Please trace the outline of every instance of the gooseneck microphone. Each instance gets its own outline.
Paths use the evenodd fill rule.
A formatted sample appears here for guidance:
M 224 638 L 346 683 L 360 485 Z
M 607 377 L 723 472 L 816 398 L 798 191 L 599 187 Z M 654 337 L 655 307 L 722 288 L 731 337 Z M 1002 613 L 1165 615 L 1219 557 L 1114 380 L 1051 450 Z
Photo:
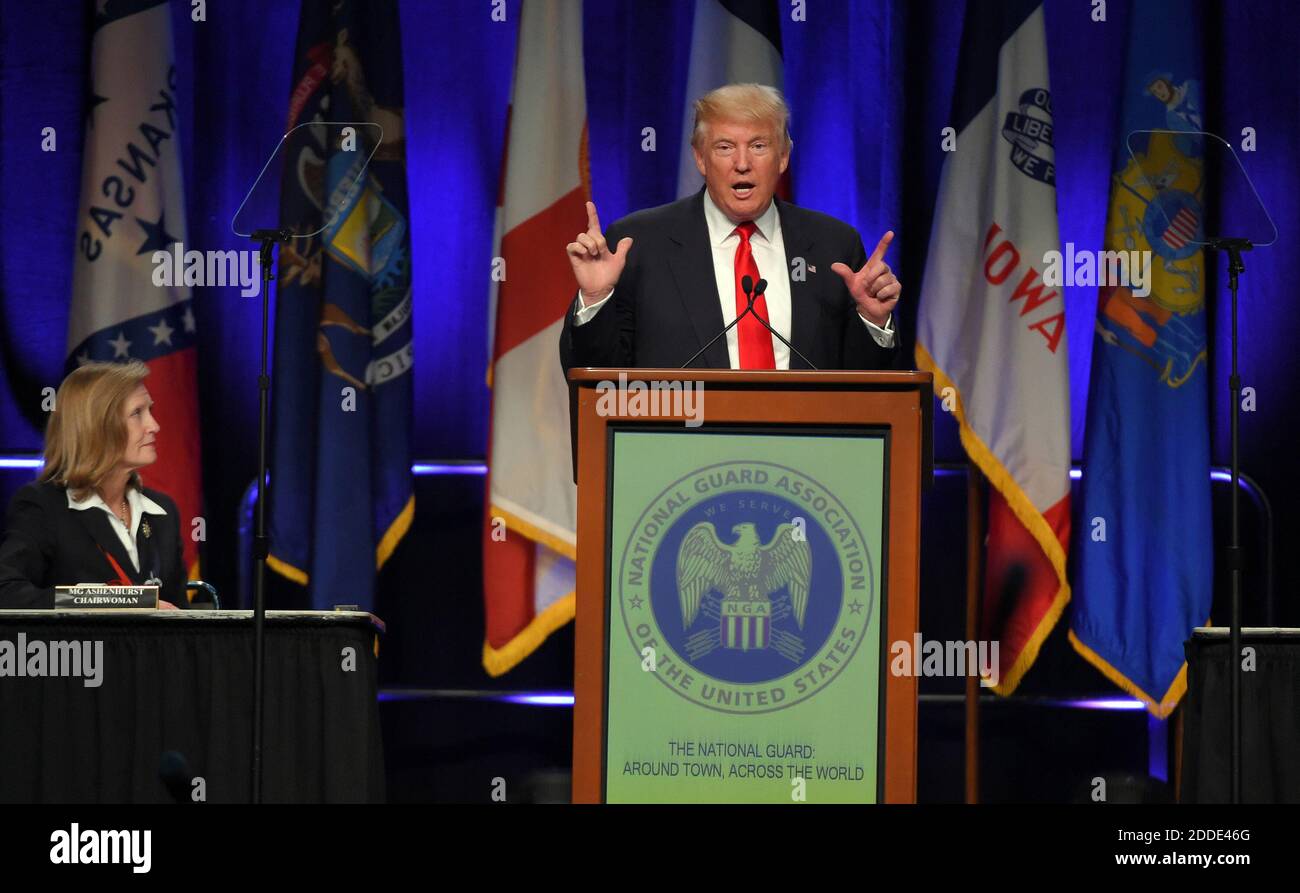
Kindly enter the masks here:
M 181 752 L 174 750 L 169 750 L 162 753 L 160 758 L 159 775 L 161 781 L 176 804 L 193 803 L 191 795 L 193 775 L 187 760 Z
M 819 368 L 813 364 L 784 337 L 772 327 L 769 324 L 762 314 L 756 313 L 754 315 L 768 331 L 790 349 L 792 353 L 798 356 L 811 369 L 815 371 Z M 766 280 L 760 279 L 750 300 L 749 309 L 752 309 L 754 301 L 764 292 L 767 285 Z
M 747 298 L 747 306 L 732 322 L 716 335 L 679 368 L 686 369 L 714 343 L 736 325 L 748 314 L 753 313 L 766 330 L 777 338 L 805 363 L 812 370 L 819 369 L 813 364 L 784 337 L 767 323 L 761 314 L 754 312 L 754 303 L 764 293 L 768 283 L 765 279 L 760 278 L 755 286 L 750 275 L 742 276 L 741 287 Z
M 741 281 L 741 287 L 748 300 L 746 308 L 728 325 L 719 332 L 679 368 L 686 369 L 711 346 L 739 323 L 744 316 L 752 311 L 756 298 L 761 292 L 755 292 L 753 280 L 749 275 L 744 275 Z M 760 286 L 765 288 L 766 282 L 760 279 Z

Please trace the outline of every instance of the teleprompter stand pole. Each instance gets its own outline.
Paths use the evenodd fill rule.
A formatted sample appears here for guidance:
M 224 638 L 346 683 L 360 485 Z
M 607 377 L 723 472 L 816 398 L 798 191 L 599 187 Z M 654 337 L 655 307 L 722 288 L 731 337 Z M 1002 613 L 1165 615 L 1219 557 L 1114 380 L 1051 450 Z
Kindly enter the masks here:
M 1230 572 L 1230 658 L 1232 669 L 1230 692 L 1231 737 L 1230 748 L 1231 770 L 1230 790 L 1232 803 L 1241 804 L 1242 682 L 1241 637 L 1241 576 L 1243 564 L 1240 543 L 1239 520 L 1239 422 L 1241 384 L 1238 365 L 1238 275 L 1246 270 L 1240 254 L 1254 247 L 1249 240 L 1232 238 L 1211 238 L 1206 241 L 1207 246 L 1225 252 L 1228 257 L 1229 288 L 1231 299 L 1231 367 L 1229 383 L 1231 399 L 1230 427 L 1231 437 L 1231 528 L 1227 559 Z
M 255 559 L 253 631 L 254 643 L 254 674 L 251 768 L 251 803 L 262 803 L 262 762 L 264 695 L 265 688 L 264 663 L 265 575 L 269 546 L 266 530 L 267 482 L 267 458 L 269 431 L 269 399 L 271 379 L 268 370 L 268 355 L 270 284 L 273 279 L 273 246 L 277 243 L 287 243 L 292 236 L 287 230 L 255 230 L 250 237 L 260 244 L 260 267 L 262 274 L 261 359 L 258 381 L 259 409 L 257 490 L 255 525 L 253 545 Z

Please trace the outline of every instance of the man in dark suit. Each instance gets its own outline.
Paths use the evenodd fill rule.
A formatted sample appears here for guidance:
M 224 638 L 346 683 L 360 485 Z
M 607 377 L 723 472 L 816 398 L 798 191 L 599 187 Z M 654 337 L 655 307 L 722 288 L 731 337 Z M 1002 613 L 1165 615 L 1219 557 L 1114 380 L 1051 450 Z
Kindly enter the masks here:
M 0 608 L 53 608 L 55 585 L 110 582 L 122 585 L 144 585 L 153 581 L 160 586 L 158 598 L 178 607 L 188 606 L 185 591 L 186 578 L 180 538 L 179 512 L 174 501 L 159 491 L 142 487 L 127 494 L 134 513 L 138 507 L 138 523 L 135 530 L 136 560 L 132 560 L 108 514 L 95 495 L 78 501 L 70 497 L 67 489 L 52 482 L 36 482 L 19 489 L 9 505 L 4 540 L 0 544 Z
M 680 367 L 739 315 L 742 321 L 695 360 L 694 366 L 752 369 L 885 369 L 905 367 L 891 313 L 902 287 L 883 258 L 894 233 L 886 232 L 869 257 L 853 226 L 775 198 L 776 187 L 789 162 L 788 110 L 778 91 L 755 84 L 735 84 L 716 90 L 697 101 L 692 146 L 705 186 L 697 195 L 622 218 L 603 235 L 595 206 L 588 201 L 588 229 L 565 248 L 580 288 L 560 334 L 563 367 Z M 793 352 L 745 310 L 749 300 L 742 286 L 747 275 L 752 283 L 766 278 L 768 290 L 754 302 L 754 310 L 793 345 Z

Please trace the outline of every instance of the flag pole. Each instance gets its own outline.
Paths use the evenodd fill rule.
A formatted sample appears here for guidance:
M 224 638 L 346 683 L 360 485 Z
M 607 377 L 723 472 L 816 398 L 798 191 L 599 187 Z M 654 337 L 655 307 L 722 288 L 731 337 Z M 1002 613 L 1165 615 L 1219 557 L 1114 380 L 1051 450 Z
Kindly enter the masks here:
M 1183 751 L 1184 711 L 1181 703 L 1175 710 L 1172 716 L 1174 731 L 1174 770 L 1173 775 L 1174 783 L 1173 802 L 1181 803 L 1182 776 L 1183 762 Z
M 981 471 L 972 461 L 968 464 L 967 483 L 966 600 L 966 626 L 965 635 L 968 642 L 977 642 L 979 631 L 980 588 L 981 576 L 980 571 L 983 533 L 981 519 L 982 510 Z M 965 803 L 979 804 L 979 716 L 980 678 L 978 673 L 967 673 L 965 685 Z

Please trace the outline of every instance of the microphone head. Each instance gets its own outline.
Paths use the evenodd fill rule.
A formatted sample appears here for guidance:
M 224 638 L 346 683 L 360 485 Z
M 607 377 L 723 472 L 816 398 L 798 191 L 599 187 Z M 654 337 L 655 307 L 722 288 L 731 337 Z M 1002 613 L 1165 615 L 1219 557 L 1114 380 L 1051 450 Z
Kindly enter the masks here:
M 167 750 L 160 756 L 159 775 L 160 779 L 169 793 L 177 803 L 185 803 L 190 801 L 192 774 L 187 760 L 183 754 L 174 750 Z
M 755 286 L 754 293 L 756 297 L 761 295 L 764 293 L 768 283 L 765 279 L 760 278 Z
M 744 275 L 741 281 L 742 291 L 748 296 L 753 291 L 754 285 L 752 277 L 748 275 Z

